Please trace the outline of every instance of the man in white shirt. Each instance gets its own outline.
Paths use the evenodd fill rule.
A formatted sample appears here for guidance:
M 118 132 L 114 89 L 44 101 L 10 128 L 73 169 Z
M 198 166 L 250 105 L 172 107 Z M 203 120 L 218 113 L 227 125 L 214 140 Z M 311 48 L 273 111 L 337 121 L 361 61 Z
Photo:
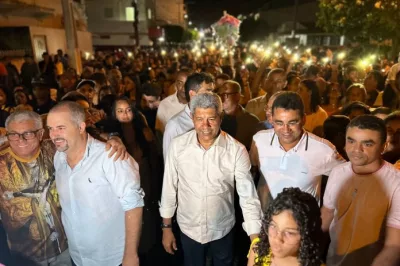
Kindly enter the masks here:
M 258 132 L 254 137 L 250 154 L 252 165 L 258 168 L 261 174 L 258 189 L 260 199 L 264 211 L 268 206 L 269 200 L 281 192 L 287 187 L 298 187 L 304 191 L 310 193 L 319 201 L 320 197 L 321 179 L 321 175 L 329 175 L 332 168 L 344 162 L 344 160 L 337 152 L 334 146 L 328 141 L 320 138 L 304 130 L 305 118 L 304 106 L 302 101 L 300 95 L 294 92 L 283 92 L 276 97 L 272 107 L 272 121 L 274 128 Z
M 182 70 L 179 71 L 175 82 L 176 92 L 173 94 L 167 97 L 161 101 L 158 107 L 156 118 L 156 122 L 155 127 L 156 131 L 162 134 L 164 133 L 165 126 L 169 119 L 184 109 L 188 101 L 185 95 L 184 85 L 188 76 L 190 75 L 190 70 Z
M 163 152 L 164 162 L 166 159 L 168 149 L 172 139 L 193 129 L 194 127 L 193 121 L 190 113 L 189 102 L 183 110 L 171 118 L 167 123 L 163 137 Z M 214 88 L 214 80 L 212 76 L 207 73 L 204 72 L 200 73 L 194 73 L 188 77 L 184 86 L 185 95 L 188 102 L 192 99 L 195 95 L 207 92 L 212 92 Z
M 287 83 L 285 70 L 280 68 L 276 68 L 271 70 L 268 74 L 263 84 L 262 88 L 266 93 L 266 94 L 253 99 L 248 102 L 246 106 L 246 111 L 250 112 L 258 117 L 260 121 L 266 120 L 266 115 L 264 109 L 270 97 L 275 93 L 284 89 Z
M 56 183 L 62 209 L 62 220 L 68 240 L 71 256 L 75 264 L 81 266 L 115 266 L 120 265 L 139 266 L 139 261 L 137 252 L 142 222 L 143 192 L 140 186 L 140 181 L 137 164 L 131 156 L 128 160 L 114 162 L 104 151 L 104 144 L 94 139 L 86 133 L 85 112 L 79 105 L 73 102 L 61 102 L 50 111 L 47 120 L 50 136 L 57 150 L 54 160 L 54 164 L 56 172 Z
M 220 99 L 216 94 L 204 93 L 193 98 L 190 105 L 195 129 L 184 134 L 174 139 L 171 144 L 166 161 L 160 211 L 163 221 L 163 245 L 167 252 L 173 254 L 176 249 L 176 242 L 171 228 L 172 219 L 177 209 L 177 220 L 181 230 L 181 238 L 185 262 L 185 266 L 204 266 L 206 251 L 209 250 L 215 266 L 231 266 L 233 261 L 233 228 L 235 223 L 234 204 L 234 192 L 235 186 L 239 196 L 244 218 L 243 227 L 252 240 L 260 232 L 261 224 L 261 208 L 250 172 L 250 160 L 245 147 L 226 133 L 220 130 L 222 110 L 222 104 Z

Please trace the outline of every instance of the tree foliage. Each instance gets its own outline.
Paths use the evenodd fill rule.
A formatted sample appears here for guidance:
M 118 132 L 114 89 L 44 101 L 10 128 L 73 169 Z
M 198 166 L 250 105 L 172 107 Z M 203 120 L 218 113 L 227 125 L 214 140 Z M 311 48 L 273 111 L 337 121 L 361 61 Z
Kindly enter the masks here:
M 363 43 L 369 42 L 371 39 L 379 41 L 390 39 L 397 43 L 400 38 L 400 0 L 320 0 L 319 4 L 318 25 L 326 30 L 326 31 L 344 35 L 351 40 Z

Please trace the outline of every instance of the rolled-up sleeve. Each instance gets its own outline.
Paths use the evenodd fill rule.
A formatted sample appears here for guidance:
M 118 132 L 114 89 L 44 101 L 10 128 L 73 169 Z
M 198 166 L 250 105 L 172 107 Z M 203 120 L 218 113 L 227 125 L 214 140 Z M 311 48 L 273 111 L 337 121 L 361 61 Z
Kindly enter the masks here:
M 238 152 L 236 157 L 235 172 L 236 187 L 240 200 L 239 199 L 240 204 L 243 214 L 244 220 L 243 227 L 248 235 L 257 234 L 261 231 L 261 221 L 262 215 L 261 206 L 252 177 L 250 171 L 251 166 L 249 156 L 244 146 L 243 145 Z
M 172 142 L 166 156 L 165 167 L 161 200 L 160 207 L 160 214 L 162 218 L 171 218 L 175 213 L 177 206 L 177 196 L 178 174 L 176 162 L 176 148 L 174 144 L 177 142 L 172 141 Z
M 144 192 L 140 186 L 140 178 L 138 165 L 131 156 L 128 160 L 119 160 L 114 163 L 113 158 L 106 157 L 104 167 L 106 177 L 110 184 L 114 192 L 117 196 L 119 200 L 124 211 L 128 211 L 136 208 L 144 206 Z

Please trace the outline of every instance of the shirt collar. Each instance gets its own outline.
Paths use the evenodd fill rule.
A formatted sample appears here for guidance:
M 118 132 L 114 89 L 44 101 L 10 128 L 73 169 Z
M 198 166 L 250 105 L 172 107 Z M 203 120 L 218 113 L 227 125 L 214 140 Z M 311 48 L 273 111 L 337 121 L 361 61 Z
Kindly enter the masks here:
M 90 134 L 86 133 L 87 135 L 87 140 L 86 147 L 85 151 L 84 156 L 83 156 L 81 161 L 82 161 L 90 156 L 90 152 L 92 144 L 94 139 Z M 67 164 L 67 156 L 65 152 L 60 152 L 61 157 Z
M 186 104 L 185 108 L 184 109 L 185 113 L 190 117 L 191 117 L 191 113 L 190 109 L 189 104 Z
M 295 152 L 296 152 L 301 148 L 302 142 L 306 141 L 305 142 L 305 149 L 303 150 L 307 151 L 309 146 L 309 135 L 307 131 L 303 129 L 303 134 L 297 145 L 288 151 L 292 150 Z M 277 136 L 275 132 L 274 131 L 270 144 L 270 146 L 277 146 L 281 147 L 281 145 L 279 142 L 278 136 Z
M 227 133 L 221 130 L 220 130 L 219 134 L 215 141 L 214 142 L 210 147 L 210 148 L 214 146 L 219 146 L 223 148 L 226 148 L 227 144 L 227 139 L 226 141 L 227 135 Z M 196 146 L 197 147 L 201 147 L 201 146 L 197 138 L 197 134 L 195 130 L 193 130 L 189 140 L 189 143 Z

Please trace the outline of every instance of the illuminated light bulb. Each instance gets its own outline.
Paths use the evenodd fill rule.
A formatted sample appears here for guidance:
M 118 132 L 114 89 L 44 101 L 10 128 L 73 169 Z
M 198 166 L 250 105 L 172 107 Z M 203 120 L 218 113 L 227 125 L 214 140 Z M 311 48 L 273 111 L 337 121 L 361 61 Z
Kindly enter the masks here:
M 275 48 L 276 47 L 279 47 L 280 43 L 278 41 L 274 43 Z
M 166 55 L 166 51 L 164 50 L 162 50 L 161 53 L 161 55 L 164 55 L 162 56 Z
M 338 57 L 339 60 L 341 60 L 345 58 L 346 54 L 344 52 L 340 52 L 337 57 Z

